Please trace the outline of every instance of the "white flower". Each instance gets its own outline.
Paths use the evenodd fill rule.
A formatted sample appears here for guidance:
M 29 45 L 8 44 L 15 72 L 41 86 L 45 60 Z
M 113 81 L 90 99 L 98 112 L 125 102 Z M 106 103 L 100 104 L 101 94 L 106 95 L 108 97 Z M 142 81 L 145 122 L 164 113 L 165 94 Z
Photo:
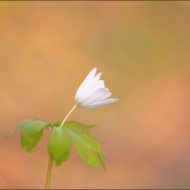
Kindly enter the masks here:
M 90 71 L 90 72 L 86 77 L 82 83 L 79 87 L 76 93 L 75 97 L 76 105 L 80 107 L 87 108 L 92 108 L 100 106 L 107 104 L 112 103 L 118 100 L 118 99 L 113 98 L 107 99 L 108 98 L 111 96 L 111 93 L 108 88 L 105 87 L 104 82 L 103 80 L 100 80 L 101 73 L 99 73 L 96 75 L 97 68 L 95 68 Z

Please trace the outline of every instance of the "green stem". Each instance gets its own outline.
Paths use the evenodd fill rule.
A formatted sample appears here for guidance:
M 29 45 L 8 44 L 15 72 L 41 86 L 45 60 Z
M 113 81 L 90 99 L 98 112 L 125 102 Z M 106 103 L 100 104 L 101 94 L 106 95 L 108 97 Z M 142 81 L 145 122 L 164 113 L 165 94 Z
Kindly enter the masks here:
M 48 167 L 46 180 L 45 189 L 47 190 L 51 189 L 50 188 L 51 174 L 53 161 L 51 157 L 49 157 L 49 162 Z
M 60 126 L 61 128 L 65 122 L 70 115 L 75 109 L 77 106 L 76 104 L 75 104 L 66 116 L 62 122 Z

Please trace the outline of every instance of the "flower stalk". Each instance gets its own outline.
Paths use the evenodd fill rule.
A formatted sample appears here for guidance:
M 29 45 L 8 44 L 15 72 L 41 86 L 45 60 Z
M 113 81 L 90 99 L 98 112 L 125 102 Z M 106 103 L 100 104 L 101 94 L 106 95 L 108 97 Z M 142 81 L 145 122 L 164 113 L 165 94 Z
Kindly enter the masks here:
M 76 108 L 78 106 L 75 104 L 65 117 L 60 126 L 61 128 L 67 119 Z
M 45 189 L 48 190 L 50 189 L 51 173 L 52 171 L 53 160 L 49 155 L 49 162 L 48 167 L 46 180 Z

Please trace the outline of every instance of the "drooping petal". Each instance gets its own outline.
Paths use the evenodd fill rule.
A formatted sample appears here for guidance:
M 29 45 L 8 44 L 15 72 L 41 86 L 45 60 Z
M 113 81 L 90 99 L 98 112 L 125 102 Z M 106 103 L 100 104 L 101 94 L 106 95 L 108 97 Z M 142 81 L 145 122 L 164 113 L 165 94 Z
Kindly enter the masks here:
M 93 108 L 97 107 L 111 103 L 118 101 L 118 99 L 113 98 L 109 98 L 111 99 L 108 99 L 94 103 L 90 104 L 87 105 L 89 106 L 84 106 L 84 108 Z
M 75 98 L 77 100 L 81 98 L 79 97 L 82 97 L 89 84 L 90 84 L 96 73 L 97 68 L 93 68 L 90 72 L 86 77 L 82 83 L 79 87 L 76 93 Z
M 81 100 L 80 105 L 84 106 L 88 106 L 88 104 L 91 104 L 98 101 L 101 101 L 111 96 L 111 92 L 109 92 L 109 89 L 105 88 L 100 88 L 95 91 L 91 93 L 83 99 Z

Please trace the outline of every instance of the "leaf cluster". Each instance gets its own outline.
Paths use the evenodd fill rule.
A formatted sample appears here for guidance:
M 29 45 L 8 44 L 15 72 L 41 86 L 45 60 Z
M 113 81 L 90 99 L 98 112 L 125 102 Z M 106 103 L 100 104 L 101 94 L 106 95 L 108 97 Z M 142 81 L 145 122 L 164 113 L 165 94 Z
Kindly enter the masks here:
M 18 124 L 14 130 L 5 137 L 9 137 L 19 130 L 21 130 L 21 147 L 25 149 L 27 152 L 31 152 L 33 148 L 37 146 L 42 136 L 44 129 L 48 129 L 50 132 L 50 136 L 48 142 L 48 151 L 49 155 L 55 162 L 57 166 L 61 165 L 63 161 L 67 160 L 69 156 L 71 151 L 71 147 L 74 146 L 81 160 L 87 164 L 91 166 L 96 167 L 100 164 L 102 165 L 105 172 L 105 167 L 104 160 L 102 154 L 102 149 L 100 144 L 94 136 L 92 136 L 89 129 L 96 126 L 92 125 L 87 125 L 80 123 L 76 121 L 71 121 L 65 122 L 61 128 L 60 125 L 63 120 L 58 120 L 56 123 L 52 124 L 46 121 L 38 119 L 31 118 L 26 120 L 25 120 Z

